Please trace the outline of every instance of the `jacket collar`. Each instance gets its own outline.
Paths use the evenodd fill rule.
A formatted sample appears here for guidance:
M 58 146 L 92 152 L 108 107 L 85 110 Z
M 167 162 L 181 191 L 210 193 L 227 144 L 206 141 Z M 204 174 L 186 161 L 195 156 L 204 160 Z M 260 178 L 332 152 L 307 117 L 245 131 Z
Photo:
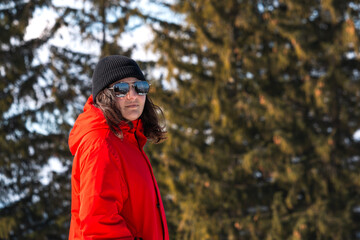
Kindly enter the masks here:
M 126 122 L 124 122 L 120 123 L 120 128 L 123 134 L 124 138 L 131 138 L 134 136 L 136 137 L 135 141 L 136 140 L 141 148 L 143 148 L 147 141 L 147 139 L 145 135 L 144 136 L 144 131 L 142 121 L 143 120 L 139 119 L 132 121 L 131 124 Z

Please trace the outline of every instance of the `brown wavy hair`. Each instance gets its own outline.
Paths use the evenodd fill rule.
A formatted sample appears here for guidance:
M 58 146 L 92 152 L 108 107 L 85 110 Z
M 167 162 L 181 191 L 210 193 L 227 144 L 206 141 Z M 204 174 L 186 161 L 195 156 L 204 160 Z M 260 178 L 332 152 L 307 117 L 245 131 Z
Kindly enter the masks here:
M 165 122 L 164 116 L 163 112 L 160 107 L 154 104 L 147 94 L 146 98 L 143 112 L 140 117 L 142 121 L 143 126 L 144 130 L 144 134 L 151 142 L 158 143 L 166 139 Z M 120 126 L 121 122 L 126 122 L 132 127 L 133 127 L 132 123 L 124 118 L 116 105 L 116 98 L 115 94 L 111 91 L 106 88 L 96 96 L 96 103 L 93 105 L 100 109 L 101 109 L 107 122 L 109 126 L 111 131 L 118 137 L 122 139 L 123 135 Z

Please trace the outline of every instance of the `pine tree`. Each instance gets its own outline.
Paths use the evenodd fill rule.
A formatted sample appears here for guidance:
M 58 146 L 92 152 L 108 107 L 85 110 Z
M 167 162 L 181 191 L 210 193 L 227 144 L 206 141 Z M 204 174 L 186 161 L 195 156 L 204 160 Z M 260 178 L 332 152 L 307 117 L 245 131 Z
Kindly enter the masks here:
M 58 157 L 62 158 L 69 155 L 59 131 L 53 131 L 48 134 L 38 134 L 33 129 L 33 123 L 44 123 L 45 127 L 52 123 L 49 117 L 50 110 L 49 108 L 47 83 L 42 82 L 47 67 L 37 63 L 36 52 L 40 47 L 44 46 L 55 31 L 62 25 L 58 22 L 38 39 L 24 40 L 26 29 L 36 9 L 51 7 L 51 3 L 47 1 L 34 1 L 30 2 L 18 1 L 6 1 L 1 4 L 0 24 L 1 32 L 1 51 L 0 58 L 1 80 L 0 86 L 1 90 L 0 105 L 1 118 L 0 163 L 0 239 L 21 239 L 34 238 L 35 233 L 40 239 L 44 239 L 44 234 L 53 239 L 57 239 L 57 230 L 65 224 L 64 213 L 64 209 L 68 209 L 69 199 L 64 199 L 60 193 L 69 191 L 69 185 L 42 185 L 38 173 L 51 157 Z M 54 179 L 61 178 L 54 173 Z M 48 226 L 45 231 L 44 225 Z M 58 201 L 53 200 L 58 197 Z
M 177 83 L 175 89 L 157 91 L 159 99 L 164 107 L 168 121 L 169 138 L 158 153 L 153 153 L 159 163 L 156 168 L 163 174 L 160 184 L 166 196 L 165 202 L 171 235 L 176 239 L 353 239 L 360 228 L 358 209 L 360 200 L 359 175 L 359 141 L 354 140 L 353 135 L 359 125 L 359 37 L 359 6 L 351 1 L 235 1 L 189 0 L 170 3 L 162 2 L 181 20 L 172 22 L 145 16 L 152 25 L 155 36 L 153 47 L 160 57 L 158 64 L 168 70 L 167 80 Z
M 0 131 L 0 239 L 67 239 L 70 220 L 70 179 L 72 159 L 67 143 L 68 135 L 74 119 L 81 112 L 86 99 L 91 94 L 91 73 L 100 56 L 111 54 L 131 54 L 131 49 L 122 49 L 119 39 L 126 30 L 130 16 L 135 13 L 134 9 L 128 6 L 132 1 L 84 1 L 82 9 L 69 6 L 60 7 L 53 5 L 52 1 L 7 1 L 0 4 L 0 26 L 1 36 L 0 73 L 1 79 L 0 110 L 1 114 Z M 24 38 L 30 20 L 36 10 L 50 8 L 60 13 L 54 25 L 43 32 L 39 38 L 28 40 Z M 80 31 L 73 42 L 81 41 L 91 47 L 91 51 L 85 52 L 73 48 L 57 46 L 50 42 L 59 32 L 60 27 Z M 60 162 L 66 170 L 62 172 L 52 172 L 47 185 L 43 183 L 39 174 L 52 158 Z M 39 61 L 39 48 L 47 48 L 49 57 L 45 62 Z

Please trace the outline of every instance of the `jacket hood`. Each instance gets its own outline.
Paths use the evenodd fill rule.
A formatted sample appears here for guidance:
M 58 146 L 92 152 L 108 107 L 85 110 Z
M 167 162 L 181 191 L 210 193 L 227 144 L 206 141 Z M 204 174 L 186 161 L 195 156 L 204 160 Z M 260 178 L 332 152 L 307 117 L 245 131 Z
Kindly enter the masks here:
M 76 120 L 74 125 L 70 133 L 68 141 L 69 147 L 72 154 L 74 156 L 84 136 L 90 132 L 101 129 L 110 130 L 102 111 L 93 105 L 93 99 L 92 94 L 88 99 L 83 109 L 83 113 L 80 114 Z M 132 128 L 125 122 L 120 125 L 122 131 L 124 136 L 130 133 L 136 132 L 137 139 L 139 140 L 139 144 L 143 147 L 147 140 L 143 133 L 142 121 L 139 119 L 131 122 L 134 127 Z

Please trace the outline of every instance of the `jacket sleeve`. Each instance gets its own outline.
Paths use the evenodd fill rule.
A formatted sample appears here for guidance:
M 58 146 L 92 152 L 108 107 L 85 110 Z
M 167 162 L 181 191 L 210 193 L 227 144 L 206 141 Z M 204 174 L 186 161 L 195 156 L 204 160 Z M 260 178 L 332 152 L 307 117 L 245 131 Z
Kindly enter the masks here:
M 83 151 L 80 162 L 80 207 L 79 211 L 80 227 L 83 239 L 89 240 L 92 239 L 135 239 L 128 227 L 123 217 L 119 214 L 128 195 L 128 189 L 118 165 L 115 163 L 115 159 L 111 152 L 111 147 L 105 140 L 100 143 L 96 143 L 89 146 L 87 150 Z

